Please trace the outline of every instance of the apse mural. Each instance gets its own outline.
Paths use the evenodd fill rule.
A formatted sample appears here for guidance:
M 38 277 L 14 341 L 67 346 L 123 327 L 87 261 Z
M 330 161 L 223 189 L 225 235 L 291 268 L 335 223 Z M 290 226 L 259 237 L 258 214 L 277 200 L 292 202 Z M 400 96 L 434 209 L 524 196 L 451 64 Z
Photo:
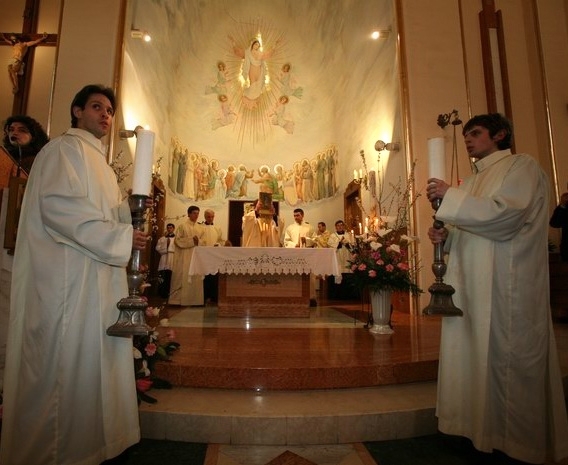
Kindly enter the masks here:
M 215 131 L 227 126 L 234 126 L 240 145 L 247 140 L 253 143 L 258 143 L 264 141 L 272 127 L 276 126 L 287 134 L 294 134 L 295 122 L 289 108 L 294 105 L 290 98 L 300 100 L 305 90 L 298 85 L 296 75 L 292 71 L 292 64 L 289 60 L 286 38 L 283 33 L 268 23 L 257 19 L 239 23 L 235 30 L 227 33 L 224 43 L 219 52 L 222 58 L 215 63 L 216 69 L 211 83 L 205 86 L 205 94 L 217 98 L 211 103 L 217 107 L 216 115 L 211 121 L 211 129 Z
M 219 161 L 202 153 L 192 152 L 182 144 L 175 136 L 171 141 L 171 157 L 172 163 L 169 170 L 168 186 L 172 192 L 188 200 L 221 203 L 229 199 L 256 199 L 260 192 L 271 193 L 274 201 L 283 201 L 292 206 L 326 199 L 334 196 L 338 190 L 336 169 L 338 158 L 338 149 L 333 144 L 315 155 L 310 159 L 306 158 L 293 162 L 289 167 L 277 162 L 272 169 L 266 164 L 251 169 L 244 164 L 229 164 L 221 168 Z

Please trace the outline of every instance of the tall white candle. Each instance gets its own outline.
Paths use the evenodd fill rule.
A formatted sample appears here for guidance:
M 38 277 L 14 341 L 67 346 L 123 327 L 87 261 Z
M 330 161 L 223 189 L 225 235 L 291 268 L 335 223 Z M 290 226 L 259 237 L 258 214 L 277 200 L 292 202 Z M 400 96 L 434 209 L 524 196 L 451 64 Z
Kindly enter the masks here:
M 149 195 L 151 190 L 152 172 L 154 145 L 154 141 L 155 135 L 153 131 L 142 129 L 137 130 L 137 140 L 134 161 L 132 195 Z
M 428 150 L 429 172 L 429 178 L 436 178 L 442 180 L 446 180 L 445 165 L 445 141 L 443 137 L 428 138 Z

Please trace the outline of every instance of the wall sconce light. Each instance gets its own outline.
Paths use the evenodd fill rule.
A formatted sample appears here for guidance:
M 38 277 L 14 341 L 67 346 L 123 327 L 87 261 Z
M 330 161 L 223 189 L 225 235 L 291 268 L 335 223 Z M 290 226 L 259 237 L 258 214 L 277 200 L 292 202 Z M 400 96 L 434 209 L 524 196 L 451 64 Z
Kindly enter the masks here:
M 137 136 L 137 133 L 139 129 L 143 129 L 143 127 L 139 125 L 137 126 L 136 126 L 134 130 L 129 130 L 123 129 L 119 130 L 119 138 L 123 140 Z
M 381 30 L 376 30 L 371 34 L 371 38 L 374 40 L 381 39 L 386 39 L 390 36 L 391 30 L 392 29 L 385 29 Z
M 131 38 L 144 40 L 146 42 L 150 42 L 151 40 L 151 36 L 148 32 L 132 28 L 130 34 L 131 34 Z
M 437 118 L 437 125 L 443 129 L 449 124 L 452 124 L 454 127 L 463 124 L 459 116 L 458 111 L 454 109 L 450 112 L 446 114 L 439 114 Z
M 400 144 L 397 142 L 392 142 L 386 143 L 382 140 L 378 140 L 375 144 L 375 150 L 379 152 L 384 151 L 382 150 L 392 151 L 396 152 L 400 150 Z

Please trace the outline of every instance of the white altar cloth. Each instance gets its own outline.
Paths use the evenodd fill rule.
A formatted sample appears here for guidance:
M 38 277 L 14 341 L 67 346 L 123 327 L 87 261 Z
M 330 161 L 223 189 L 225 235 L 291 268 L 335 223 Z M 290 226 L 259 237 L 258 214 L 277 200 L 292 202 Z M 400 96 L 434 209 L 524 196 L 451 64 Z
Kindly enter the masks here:
M 324 276 L 332 275 L 341 280 L 341 274 L 334 249 L 328 248 L 254 248 L 232 247 L 195 247 L 189 269 L 189 276 L 221 273 L 226 274 L 311 274 Z

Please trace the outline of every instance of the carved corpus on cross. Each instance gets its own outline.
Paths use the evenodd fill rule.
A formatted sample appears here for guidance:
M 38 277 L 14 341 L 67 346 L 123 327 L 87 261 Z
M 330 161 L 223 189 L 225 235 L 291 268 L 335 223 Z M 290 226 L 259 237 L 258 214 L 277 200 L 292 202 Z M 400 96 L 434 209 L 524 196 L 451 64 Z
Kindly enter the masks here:
M 12 57 L 8 65 L 8 75 L 14 96 L 14 100 L 12 110 L 12 114 L 26 114 L 27 104 L 33 67 L 34 52 L 35 46 L 55 46 L 57 43 L 57 34 L 37 33 L 37 27 L 39 15 L 40 0 L 26 0 L 23 15 L 23 24 L 21 33 L 8 32 L 0 32 L 0 46 L 12 46 Z

